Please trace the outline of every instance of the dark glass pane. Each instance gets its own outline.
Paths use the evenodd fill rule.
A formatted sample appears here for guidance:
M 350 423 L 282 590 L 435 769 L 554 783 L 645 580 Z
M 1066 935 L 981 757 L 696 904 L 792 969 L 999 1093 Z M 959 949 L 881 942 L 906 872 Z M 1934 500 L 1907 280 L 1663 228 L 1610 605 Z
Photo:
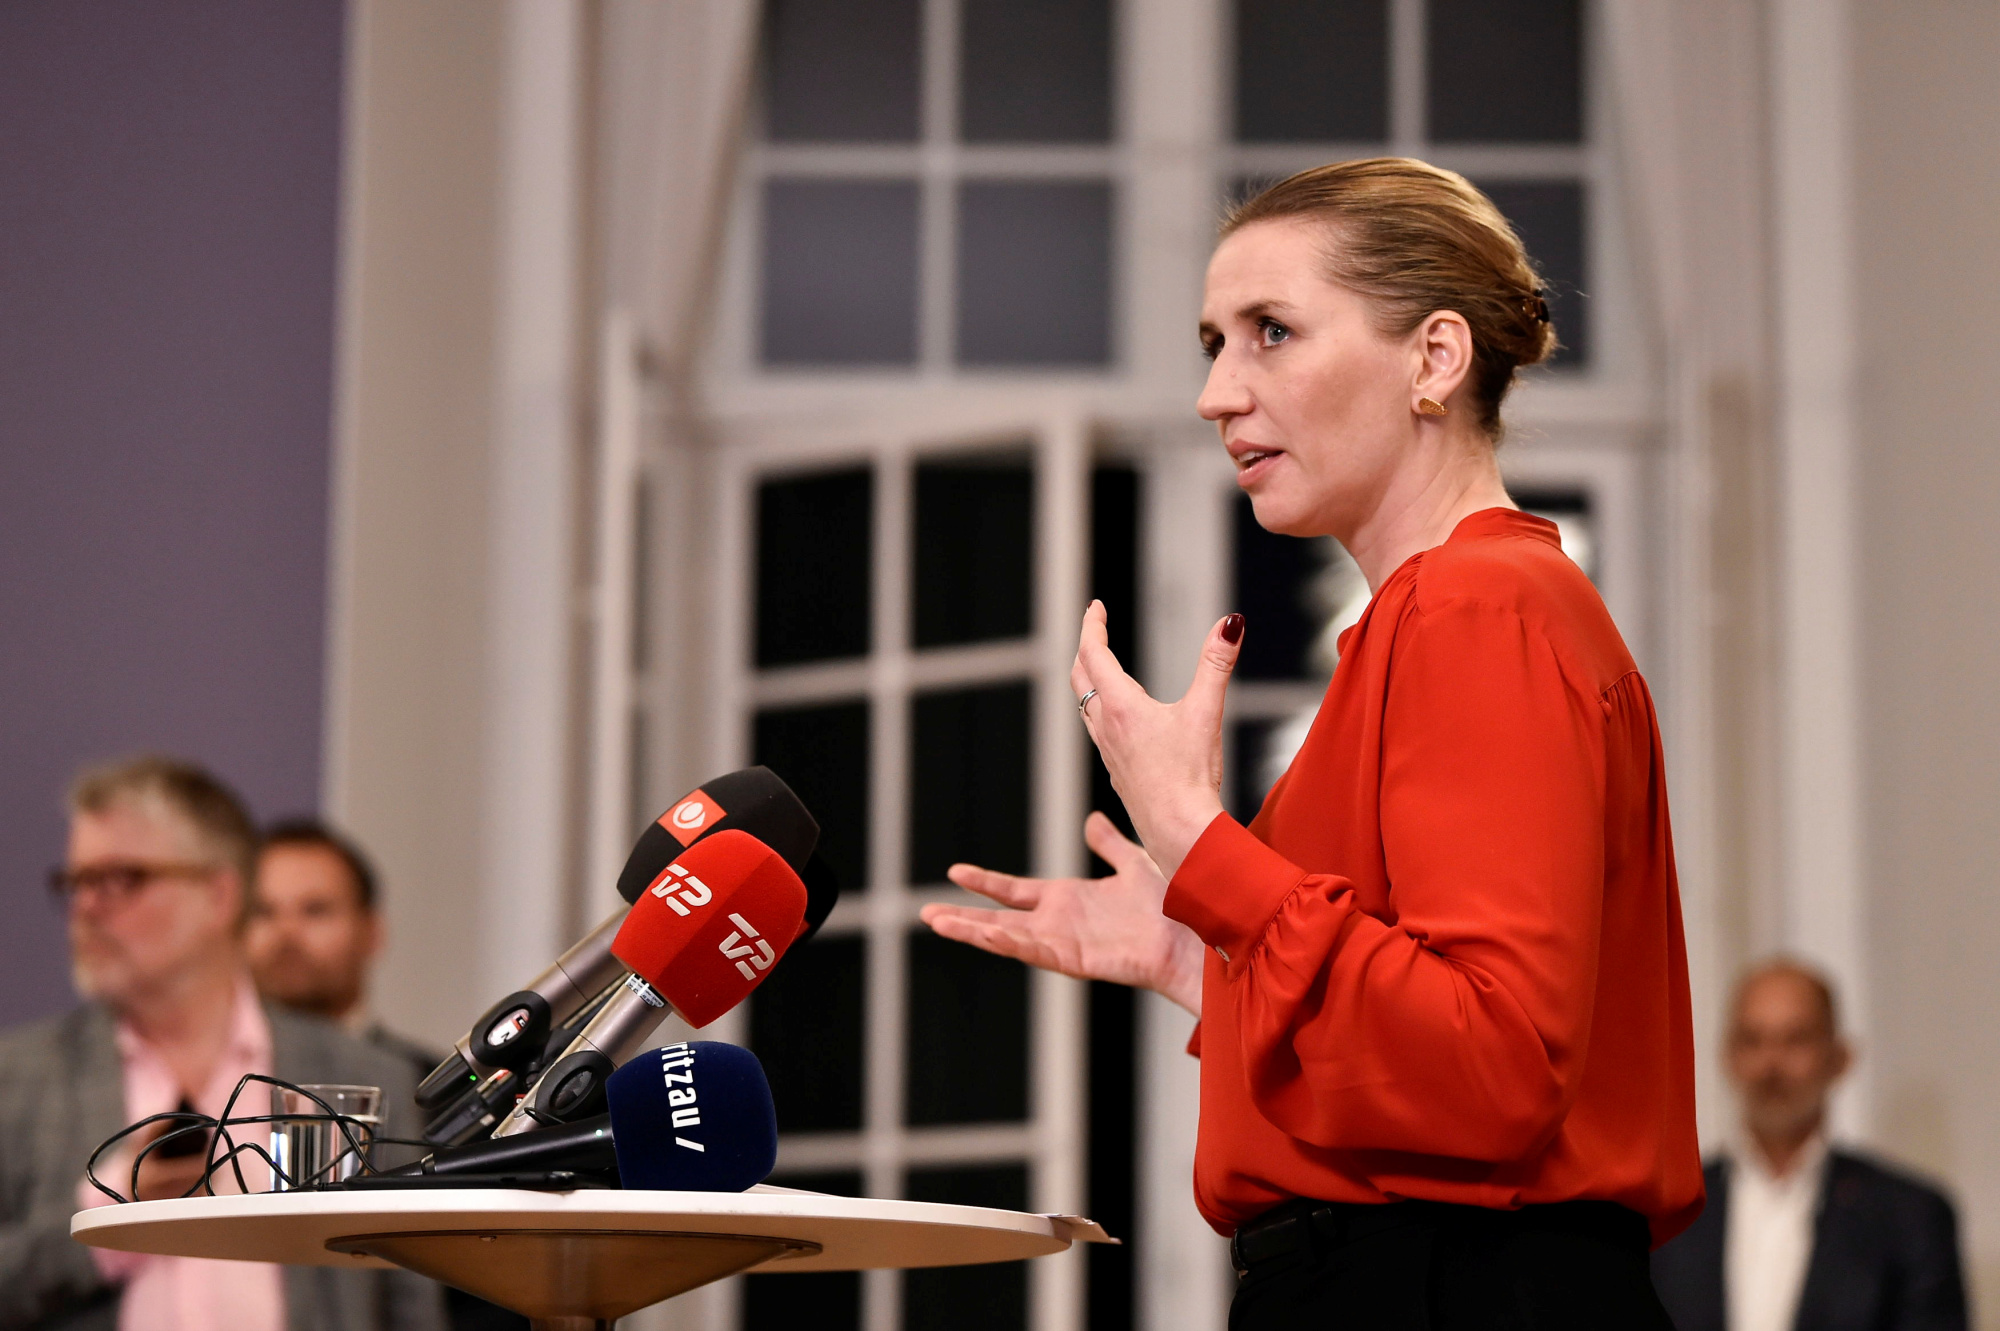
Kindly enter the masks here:
M 764 13 L 765 118 L 768 137 L 777 141 L 913 141 L 920 137 L 921 0 L 769 0 Z
M 796 1331 L 807 1326 L 817 1331 L 859 1331 L 861 1324 L 861 1273 L 857 1271 L 749 1275 L 744 1279 L 741 1324 L 743 1331 Z
M 1582 0 L 1428 0 L 1428 107 L 1430 139 L 1441 142 L 1581 142 L 1583 135 Z
M 1111 8 L 1109 0 L 964 0 L 961 23 L 961 134 L 966 142 L 1105 142 L 1111 137 Z
M 774 666 L 866 655 L 870 649 L 872 613 L 873 472 L 862 469 L 763 480 L 758 489 L 756 544 L 756 664 Z
M 1110 361 L 1111 188 L 1102 182 L 984 181 L 959 186 L 957 356 L 960 363 L 973 366 L 1097 366 Z
M 1308 655 L 1322 625 L 1310 610 L 1309 583 L 1324 564 L 1322 550 L 1314 541 L 1270 533 L 1257 524 L 1249 497 L 1238 496 L 1234 512 L 1234 609 L 1246 616 L 1246 632 L 1235 675 L 1247 679 L 1306 679 L 1314 676 Z
M 1583 185 L 1576 180 L 1496 182 L 1480 186 L 1515 227 L 1544 281 L 1551 317 L 1561 344 L 1551 364 L 1582 367 L 1590 362 L 1590 329 L 1586 258 L 1586 227 Z
M 924 931 L 910 934 L 908 957 L 908 1045 L 906 1119 L 911 1126 L 981 1122 L 1018 1122 L 1028 1118 L 1028 972 L 1024 965 Z
M 1600 572 L 1600 549 L 1590 493 L 1581 490 L 1510 487 L 1510 494 L 1524 511 L 1556 523 L 1560 532 L 1563 548 L 1594 582 Z
M 916 508 L 913 535 L 913 642 L 920 648 L 1022 637 L 1031 632 L 1033 469 L 1028 461 L 957 459 L 921 463 L 916 470 Z
M 1094 981 L 1089 985 L 1089 1076 L 1087 1213 L 1124 1245 L 1090 1245 L 1088 1259 L 1086 1324 L 1093 1331 L 1130 1331 L 1134 1317 L 1135 1145 L 1137 1138 L 1136 1099 L 1136 993 L 1130 986 Z
M 1372 142 L 1388 138 L 1389 0 L 1236 0 L 1236 138 L 1245 142 Z
M 1109 645 L 1127 672 L 1137 675 L 1142 669 L 1138 658 L 1140 477 L 1131 465 L 1101 465 L 1093 470 L 1091 497 L 1092 508 L 1090 594 L 1107 608 Z
M 1266 757 L 1273 733 L 1282 722 L 1270 718 L 1235 722 L 1230 729 L 1227 759 L 1228 778 L 1225 790 L 1230 814 L 1245 825 L 1256 816 L 1270 788 L 1265 779 Z
M 741 1327 L 746 1331 L 795 1331 L 807 1327 L 829 1331 L 858 1331 L 861 1324 L 861 1276 L 859 1272 L 811 1272 L 796 1274 L 761 1274 L 744 1277 Z M 846 1196 L 863 1196 L 861 1174 L 847 1170 L 827 1173 L 776 1174 L 768 1181 L 775 1185 Z
M 904 1331 L 1023 1331 L 1027 1324 L 1027 1271 L 1025 1262 L 909 1270 L 904 1275 Z M 904 1192 L 912 1200 L 1024 1210 L 1028 1203 L 1028 1172 L 1024 1166 L 964 1166 L 910 1171 Z
M 1127 464 L 1100 466 L 1093 471 L 1090 586 L 1092 598 L 1103 601 L 1107 609 L 1109 646 L 1129 674 L 1141 675 L 1139 614 L 1140 480 L 1137 470 Z M 1090 747 L 1091 807 L 1107 814 L 1129 836 L 1133 834 L 1131 821 L 1111 782 L 1100 755 Z M 1097 877 L 1111 872 L 1109 866 L 1092 852 L 1090 873 Z
M 760 354 L 765 364 L 793 366 L 909 365 L 916 357 L 918 189 L 913 181 L 775 179 L 765 183 Z
M 788 953 L 750 999 L 750 1045 L 764 1065 L 771 1087 L 781 1133 L 860 1129 L 863 1119 L 866 940 L 852 936 L 827 937 L 822 934 Z
M 781 1164 L 768 1181 L 771 1185 L 849 1197 L 861 1197 L 867 1195 L 862 1174 L 855 1170 L 838 1170 L 791 1172 L 785 1170 Z
M 818 850 L 837 877 L 844 893 L 861 892 L 868 883 L 869 838 L 870 709 L 864 700 L 759 711 L 754 722 L 753 761 L 768 767 L 791 786 L 821 826 Z
M 911 713 L 909 883 L 942 884 L 950 863 L 964 861 L 1011 873 L 1027 872 L 1028 847 L 1030 687 L 1025 682 L 916 694 Z
M 906 1176 L 904 1195 L 906 1200 L 1022 1211 L 1028 1207 L 1030 1193 L 1028 1168 L 1019 1164 L 938 1166 L 910 1169 Z

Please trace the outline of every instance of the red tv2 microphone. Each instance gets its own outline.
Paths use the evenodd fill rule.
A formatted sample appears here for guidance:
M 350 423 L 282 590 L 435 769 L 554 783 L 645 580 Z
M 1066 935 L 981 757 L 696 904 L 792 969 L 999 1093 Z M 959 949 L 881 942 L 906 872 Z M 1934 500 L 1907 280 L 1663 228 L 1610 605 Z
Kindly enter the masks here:
M 776 851 L 743 831 L 724 829 L 689 847 L 642 891 L 612 944 L 612 953 L 633 973 L 493 1135 L 506 1136 L 549 1124 L 571 1122 L 599 1111 L 607 1077 L 638 1052 L 671 1009 L 695 1027 L 705 1026 L 744 1001 L 803 931 L 808 893 L 798 874 Z

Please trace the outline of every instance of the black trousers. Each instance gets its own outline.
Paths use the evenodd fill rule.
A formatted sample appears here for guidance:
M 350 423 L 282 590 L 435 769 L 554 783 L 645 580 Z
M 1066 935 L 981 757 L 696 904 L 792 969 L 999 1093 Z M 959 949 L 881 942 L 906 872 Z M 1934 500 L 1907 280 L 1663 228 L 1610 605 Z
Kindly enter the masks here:
M 1505 1211 L 1420 1201 L 1366 1207 L 1295 1200 L 1247 1224 L 1239 1247 L 1265 1253 L 1239 1265 L 1239 1281 L 1229 1317 L 1230 1331 L 1540 1331 L 1557 1328 L 1563 1331 L 1672 1331 L 1672 1324 L 1651 1284 L 1646 1223 L 1638 1214 L 1610 1203 L 1580 1202 Z M 1290 1250 L 1270 1253 L 1272 1232 L 1283 1232 Z M 1249 1242 L 1252 1232 L 1266 1238 L 1262 1245 Z

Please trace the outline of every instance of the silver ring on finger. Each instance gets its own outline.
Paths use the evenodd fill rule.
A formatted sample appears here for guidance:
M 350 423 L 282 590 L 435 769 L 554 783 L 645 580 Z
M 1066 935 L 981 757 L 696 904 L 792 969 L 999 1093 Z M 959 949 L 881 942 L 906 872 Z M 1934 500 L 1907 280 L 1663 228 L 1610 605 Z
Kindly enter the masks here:
M 1100 691 L 1093 687 L 1081 697 L 1078 703 L 1079 714 L 1087 717 L 1086 706 Z

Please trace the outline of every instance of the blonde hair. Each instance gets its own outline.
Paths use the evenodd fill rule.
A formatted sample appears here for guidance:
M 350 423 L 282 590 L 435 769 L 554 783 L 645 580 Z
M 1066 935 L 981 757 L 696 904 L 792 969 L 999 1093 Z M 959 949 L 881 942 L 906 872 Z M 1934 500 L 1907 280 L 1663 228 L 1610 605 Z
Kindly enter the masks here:
M 1373 300 L 1378 312 L 1377 329 L 1390 338 L 1405 337 L 1436 311 L 1460 313 L 1471 329 L 1474 354 L 1470 385 L 1480 427 L 1497 440 L 1501 432 L 1500 407 L 1519 367 L 1544 362 L 1557 346 L 1541 282 L 1514 229 L 1489 198 L 1459 174 L 1410 158 L 1372 158 L 1329 164 L 1289 176 L 1232 209 L 1221 224 L 1221 239 L 1258 222 L 1297 218 L 1323 223 L 1332 235 L 1325 255 L 1329 278 Z

